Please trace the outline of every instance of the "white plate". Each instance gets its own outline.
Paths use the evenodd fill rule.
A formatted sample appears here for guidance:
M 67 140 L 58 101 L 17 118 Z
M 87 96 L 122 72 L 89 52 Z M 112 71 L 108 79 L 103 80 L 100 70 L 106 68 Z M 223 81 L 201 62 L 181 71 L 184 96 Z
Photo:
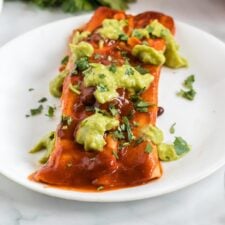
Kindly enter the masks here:
M 25 119 L 25 114 L 33 107 L 38 105 L 37 100 L 44 96 L 48 96 L 50 104 L 58 102 L 49 96 L 48 89 L 48 82 L 55 76 L 60 60 L 63 56 L 67 45 L 66 41 L 72 30 L 89 19 L 89 16 L 81 16 L 64 20 L 47 25 L 30 32 L 10 42 L 0 50 L 0 71 L 1 77 L 0 100 L 1 107 L 0 114 L 0 122 L 1 126 L 0 133 L 0 172 L 11 179 L 30 189 L 49 195 L 74 200 L 104 202 L 136 200 L 160 195 L 174 191 L 196 182 L 212 173 L 225 163 L 224 139 L 225 127 L 225 106 L 224 102 L 225 96 L 225 45 L 212 36 L 191 26 L 181 23 L 177 23 L 177 33 L 176 37 L 181 46 L 182 53 L 189 59 L 190 65 L 189 69 L 172 70 L 164 68 L 161 75 L 159 103 L 165 108 L 165 114 L 158 119 L 158 124 L 165 132 L 167 141 L 173 141 L 173 137 L 169 135 L 168 130 L 172 123 L 176 121 L 176 135 L 184 137 L 192 144 L 193 150 L 185 157 L 179 161 L 168 163 L 163 163 L 164 173 L 162 178 L 141 186 L 113 191 L 93 193 L 70 191 L 47 187 L 45 185 L 29 181 L 26 177 L 38 168 L 37 160 L 38 156 L 30 155 L 27 152 L 32 146 L 43 134 L 56 127 L 58 119 L 50 120 L 43 115 Z M 197 97 L 193 102 L 189 102 L 174 95 L 180 88 L 183 80 L 193 72 L 196 76 L 196 83 Z M 35 88 L 34 92 L 27 92 L 30 87 Z

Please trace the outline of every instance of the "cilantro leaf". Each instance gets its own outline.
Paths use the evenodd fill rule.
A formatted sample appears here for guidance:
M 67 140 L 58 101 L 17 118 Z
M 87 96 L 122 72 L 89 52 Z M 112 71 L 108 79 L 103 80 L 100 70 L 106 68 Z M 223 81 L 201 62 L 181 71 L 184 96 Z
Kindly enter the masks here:
M 183 86 L 189 89 L 193 89 L 193 83 L 195 82 L 195 78 L 194 75 L 190 75 L 190 76 L 186 78 L 183 85 L 185 85 Z
M 55 109 L 57 108 L 50 106 L 48 106 L 48 110 L 47 114 L 44 114 L 47 116 L 51 118 L 54 117 Z
M 101 84 L 97 85 L 97 90 L 101 92 L 107 92 L 108 90 L 108 89 L 104 84 Z
M 116 109 L 114 105 L 110 104 L 109 107 L 109 111 L 111 112 L 112 116 L 116 116 L 118 114 L 118 110 Z
M 117 67 L 113 64 L 109 67 L 109 71 L 112 71 L 110 72 L 115 73 L 117 69 Z
M 47 99 L 48 98 L 44 97 L 42 98 L 37 102 L 39 103 L 43 103 L 47 101 Z
M 173 123 L 170 128 L 169 131 L 172 135 L 173 134 L 175 133 L 175 127 L 176 123 Z
M 67 54 L 61 61 L 62 66 L 63 65 L 66 65 L 68 63 L 69 57 Z
M 89 68 L 89 64 L 88 57 L 83 57 L 81 58 L 76 61 L 76 65 L 78 70 L 83 71 Z
M 134 68 L 139 72 L 139 73 L 143 75 L 147 73 L 149 73 L 149 71 L 148 70 L 144 68 L 139 65 Z
M 173 144 L 174 144 L 174 148 L 178 156 L 180 156 L 188 152 L 189 150 L 190 152 L 190 148 L 186 141 L 181 137 L 176 137 Z
M 128 67 L 125 71 L 125 75 L 128 75 L 129 76 L 134 74 L 134 70 L 130 67 Z
M 125 137 L 122 131 L 118 130 L 117 130 L 113 132 L 113 136 L 114 138 L 119 140 L 124 139 L 125 139 Z
M 194 75 L 190 75 L 190 76 L 186 78 L 183 84 L 183 86 L 187 89 L 189 90 L 185 90 L 181 89 L 177 94 L 177 96 L 179 96 L 191 101 L 194 100 L 195 96 L 196 96 L 196 92 L 193 87 L 193 83 L 195 82 L 195 78 Z
M 182 89 L 177 93 L 177 95 L 182 97 L 186 99 L 191 101 L 194 100 L 194 99 L 196 95 L 196 91 L 193 89 L 186 91 Z
M 34 116 L 42 113 L 43 109 L 43 105 L 41 105 L 37 108 L 30 109 L 30 112 L 32 116 Z
M 131 131 L 131 127 L 129 121 L 127 117 L 123 117 L 122 119 L 125 125 L 126 131 L 127 133 L 127 137 L 129 142 L 133 140 L 135 137 L 133 134 L 132 129 Z
M 151 144 L 148 143 L 146 146 L 145 150 L 145 154 L 146 153 L 150 154 L 152 152 L 152 148 Z

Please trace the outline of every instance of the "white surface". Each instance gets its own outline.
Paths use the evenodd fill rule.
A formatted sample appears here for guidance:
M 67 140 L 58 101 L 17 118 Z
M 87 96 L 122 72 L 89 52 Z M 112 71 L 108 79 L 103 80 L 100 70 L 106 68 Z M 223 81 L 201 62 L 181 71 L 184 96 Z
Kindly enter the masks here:
M 80 27 L 84 21 L 88 21 L 91 16 L 81 16 L 52 23 L 20 37 L 3 47 L 0 51 L 0 74 L 8 74 L 0 79 L 4 84 L 0 91 L 0 100 L 2 109 L 0 113 L 0 135 L 3 139 L 0 143 L 0 172 L 21 184 L 34 190 L 53 196 L 75 200 L 104 202 L 133 200 L 156 196 L 182 188 L 209 175 L 225 163 L 225 158 L 223 134 L 225 133 L 225 120 L 223 120 L 225 110 L 222 106 L 225 96 L 223 92 L 225 85 L 225 80 L 220 76 L 224 71 L 225 45 L 210 35 L 190 26 L 177 22 L 177 31 L 176 38 L 182 47 L 183 53 L 189 60 L 191 66 L 187 69 L 174 70 L 168 69 L 163 69 L 161 74 L 159 104 L 165 108 L 166 112 L 159 120 L 159 127 L 166 132 L 174 121 L 176 121 L 176 135 L 185 137 L 192 146 L 193 150 L 183 159 L 173 162 L 164 164 L 164 176 L 160 179 L 141 186 L 113 191 L 91 193 L 71 191 L 51 188 L 46 188 L 46 185 L 35 183 L 26 178 L 37 169 L 36 157 L 27 153 L 38 139 L 56 127 L 59 121 L 46 119 L 45 115 L 32 118 L 24 118 L 29 109 L 36 106 L 39 99 L 43 96 L 49 96 L 48 83 L 57 72 L 58 63 L 64 54 L 68 37 L 74 27 Z M 182 82 L 187 75 L 196 73 L 196 83 L 197 97 L 194 102 L 189 102 L 175 96 L 176 91 L 180 89 Z M 166 141 L 173 141 L 173 137 L 166 135 Z M 17 60 L 13 61 L 14 66 L 10 67 L 12 60 L 12 54 Z M 26 91 L 31 87 L 35 88 L 33 92 Z M 212 64 L 206 69 L 205 64 Z M 205 128 L 209 129 L 203 132 Z M 207 54 L 208 50 L 211 54 Z
M 1 14 L 3 4 L 3 0 L 0 0 L 0 12 Z
M 163 225 L 171 224 L 178 225 L 182 224 L 187 225 L 225 225 L 224 180 L 224 168 L 208 178 L 196 184 L 175 193 L 151 199 L 133 202 L 116 204 L 96 204 L 73 202 L 56 199 L 35 193 L 26 189 L 2 176 L 0 176 L 0 225 L 12 225 L 16 224 L 27 225 L 44 224 L 42 225 L 56 224 L 87 225 L 91 224 L 103 225 L 120 224 L 125 225 L 140 224 Z M 200 0 L 196 1 L 178 0 L 146 0 L 142 0 L 132 6 L 131 9 L 140 11 L 153 9 L 166 12 L 178 19 L 201 28 L 215 35 L 225 42 L 225 2 L 222 0 Z M 38 10 L 37 8 L 20 3 L 5 3 L 3 11 L 0 17 L 0 46 L 17 35 L 37 26 L 54 20 L 71 16 L 60 12 L 51 12 Z

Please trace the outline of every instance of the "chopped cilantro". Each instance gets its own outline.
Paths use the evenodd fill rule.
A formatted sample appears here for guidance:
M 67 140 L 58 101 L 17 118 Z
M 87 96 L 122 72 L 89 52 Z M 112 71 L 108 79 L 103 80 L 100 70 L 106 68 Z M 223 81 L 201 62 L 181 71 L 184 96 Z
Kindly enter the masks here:
M 125 75 L 128 75 L 129 76 L 134 74 L 134 70 L 130 67 L 125 70 Z
M 139 65 L 134 68 L 139 72 L 139 73 L 143 75 L 147 73 L 149 73 L 149 71 L 148 70 L 144 68 Z
M 173 123 L 170 128 L 169 130 L 171 134 L 174 134 L 175 132 L 175 127 L 176 123 Z
M 42 98 L 37 102 L 39 103 L 43 103 L 47 101 L 47 99 L 48 98 L 44 97 Z
M 110 104 L 109 107 L 109 111 L 111 112 L 112 116 L 116 116 L 118 114 L 118 110 L 116 109 L 114 105 Z
M 151 144 L 148 143 L 146 146 L 145 150 L 145 154 L 146 153 L 150 154 L 152 152 L 152 148 Z
M 125 125 L 126 131 L 127 133 L 127 137 L 129 142 L 133 140 L 135 138 L 132 132 L 131 127 L 129 121 L 127 117 L 123 117 L 122 119 Z
M 34 90 L 34 88 L 29 88 L 28 90 L 29 92 Z
M 115 130 L 113 133 L 113 137 L 116 139 L 121 140 L 121 139 L 125 139 L 125 137 L 122 131 L 118 130 Z
M 189 89 L 191 90 L 186 91 L 182 89 L 177 93 L 177 95 L 182 97 L 186 99 L 191 101 L 194 100 L 196 93 L 197 92 L 193 89 Z
M 50 106 L 48 106 L 48 110 L 47 114 L 44 114 L 47 116 L 51 118 L 54 117 L 55 109 L 57 108 Z
M 73 120 L 72 117 L 63 115 L 61 118 L 61 122 L 63 126 L 67 126 L 71 125 Z
M 111 116 L 110 113 L 103 109 L 100 109 L 96 107 L 94 108 L 96 113 L 100 113 L 106 116 Z
M 61 64 L 64 65 L 66 65 L 68 63 L 69 57 L 68 55 L 66 56 L 61 60 Z
M 143 137 L 139 137 L 135 139 L 135 144 L 134 142 L 135 146 L 140 144 L 144 141 Z
M 177 95 L 182 97 L 186 99 L 191 101 L 194 100 L 195 96 L 196 96 L 196 92 L 193 87 L 193 83 L 195 82 L 195 78 L 194 75 L 191 75 L 187 77 L 184 82 L 183 85 L 186 89 L 187 89 L 189 90 L 185 90 L 181 89 L 177 94 Z
M 135 106 L 136 111 L 141 112 L 148 112 L 148 107 L 152 105 L 151 104 L 143 100 L 139 100 L 134 103 L 134 108 Z
M 30 109 L 31 116 L 37 115 L 42 113 L 43 109 L 43 105 L 41 105 L 37 108 Z
M 112 71 L 110 72 L 115 73 L 117 69 L 117 67 L 113 64 L 109 67 L 109 71 Z
M 123 41 L 127 41 L 128 40 L 128 36 L 125 34 L 120 34 L 119 36 L 119 40 Z
M 186 141 L 181 137 L 176 137 L 174 142 L 173 142 L 175 150 L 178 156 L 182 155 L 187 152 L 190 151 L 190 148 Z
M 79 59 L 76 61 L 76 63 L 77 69 L 81 71 L 88 69 L 89 67 L 88 57 L 83 57 Z
M 134 29 L 132 33 L 132 37 L 133 36 L 139 39 L 142 39 L 143 37 L 142 33 L 141 33 L 136 29 Z
M 97 90 L 99 90 L 101 92 L 107 92 L 108 90 L 108 89 L 105 85 L 101 84 L 97 85 Z
M 195 82 L 195 78 L 194 75 L 190 75 L 190 76 L 185 79 L 187 80 L 185 80 L 183 85 L 185 85 L 183 86 L 189 89 L 193 89 L 193 83 Z

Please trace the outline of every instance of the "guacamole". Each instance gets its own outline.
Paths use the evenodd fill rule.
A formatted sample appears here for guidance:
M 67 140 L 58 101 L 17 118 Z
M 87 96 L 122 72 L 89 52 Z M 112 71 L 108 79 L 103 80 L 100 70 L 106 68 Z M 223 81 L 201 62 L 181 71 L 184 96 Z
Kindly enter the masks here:
M 118 96 L 117 89 L 120 88 L 126 88 L 128 91 L 133 92 L 149 87 L 154 78 L 151 74 L 147 73 L 142 75 L 133 67 L 129 65 L 124 65 L 119 67 L 115 67 L 115 71 L 111 71 L 110 67 L 101 64 L 95 63 L 91 63 L 89 69 L 83 72 L 85 74 L 84 79 L 84 84 L 86 87 L 91 86 L 96 86 L 96 90 L 93 94 L 99 103 L 103 104 L 109 101 Z
M 61 97 L 62 93 L 62 88 L 65 77 L 68 75 L 68 71 L 66 70 L 63 71 L 56 76 L 51 82 L 50 80 L 49 86 L 49 90 L 52 96 L 57 97 L 57 98 Z
M 72 40 L 72 44 L 77 44 L 81 41 L 86 38 L 90 35 L 90 32 L 89 31 L 85 31 L 81 32 L 80 31 L 76 31 L 74 35 L 73 36 Z
M 150 124 L 149 125 L 143 128 L 141 132 L 142 134 L 145 138 L 146 139 L 151 141 L 155 144 L 157 145 L 162 143 L 164 138 L 163 136 L 163 132 L 157 127 Z
M 101 27 L 98 31 L 103 38 L 113 39 L 111 40 L 118 40 L 122 34 L 123 36 L 124 34 L 123 28 L 128 24 L 127 20 L 108 19 L 104 19 L 103 23 L 102 24 L 102 29 Z
M 84 56 L 88 57 L 92 56 L 93 52 L 94 54 L 94 49 L 92 45 L 87 42 L 81 41 L 80 43 L 76 44 L 69 44 L 72 55 L 74 61 L 75 61 L 81 58 L 82 57 L 86 57 Z
M 143 45 L 138 45 L 140 44 L 136 45 L 135 45 L 132 50 L 132 55 L 137 57 L 143 62 L 149 64 L 158 65 L 162 65 L 164 64 L 166 60 L 163 52 L 161 51 L 159 51 L 149 46 Z
M 47 162 L 49 157 L 53 150 L 55 142 L 55 133 L 56 132 L 52 131 L 49 133 L 39 140 L 39 141 L 30 151 L 30 153 L 35 153 L 40 151 L 46 149 L 46 151 L 44 155 L 39 161 L 41 163 L 45 163 Z
M 179 46 L 176 42 L 173 36 L 170 31 L 170 30 L 165 27 L 160 23 L 156 20 L 155 20 L 151 22 L 152 23 L 145 28 L 150 31 L 152 35 L 163 38 L 166 42 L 166 49 L 164 54 L 166 59 L 165 64 L 167 66 L 173 68 L 177 68 L 184 67 L 188 66 L 187 60 L 180 56 L 179 53 Z
M 77 143 L 84 145 L 84 149 L 87 151 L 92 150 L 98 151 L 102 151 L 104 146 L 106 143 L 104 139 L 104 134 L 105 132 L 114 128 L 118 127 L 119 123 L 120 122 L 116 119 L 96 112 L 96 113 L 88 117 L 81 122 L 77 131 L 75 135 L 75 139 Z
M 145 38 L 149 38 L 149 33 L 147 29 L 143 28 L 138 28 L 140 29 L 134 29 L 132 33 L 132 37 L 137 37 L 135 38 L 141 39 L 145 37 Z
M 159 145 L 158 146 L 158 155 L 160 159 L 160 160 L 165 161 L 171 161 L 176 160 L 180 158 L 176 153 L 175 149 L 173 144 L 167 144 L 163 143 Z

